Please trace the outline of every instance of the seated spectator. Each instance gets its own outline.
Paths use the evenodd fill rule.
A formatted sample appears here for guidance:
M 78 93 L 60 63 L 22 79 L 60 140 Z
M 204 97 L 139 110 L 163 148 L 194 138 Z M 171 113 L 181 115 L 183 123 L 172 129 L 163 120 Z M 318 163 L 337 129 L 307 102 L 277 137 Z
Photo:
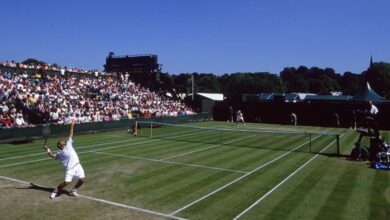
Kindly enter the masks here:
M 94 77 L 92 73 L 90 78 L 81 76 L 77 78 L 67 73 L 78 72 L 89 72 L 81 69 L 69 67 L 64 68 L 66 74 L 50 75 L 43 74 L 41 79 L 35 79 L 37 76 L 36 72 L 30 76 L 25 72 L 20 75 L 14 74 L 10 72 L 0 73 L 0 110 L 3 112 L 2 117 L 2 123 L 5 120 L 8 127 L 11 119 L 11 124 L 19 118 L 16 113 L 15 103 L 19 100 L 25 107 L 42 115 L 46 122 L 58 123 L 69 123 L 71 117 L 75 116 L 76 122 L 81 123 L 116 120 L 120 120 L 124 118 L 132 119 L 139 116 L 139 112 L 146 112 L 141 116 L 148 118 L 155 116 L 159 117 L 164 116 L 171 116 L 193 114 L 193 111 L 182 103 L 171 100 L 161 93 L 161 91 L 154 92 L 140 86 L 128 80 L 123 80 L 117 81 L 108 76 L 106 80 L 100 76 L 107 75 L 104 73 L 98 73 L 99 77 Z M 19 64 L 15 62 L 7 62 L 6 65 L 22 68 L 31 68 L 37 70 L 50 70 L 51 65 L 33 65 Z M 28 123 L 23 114 L 22 118 Z M 5 119 L 4 114 L 7 115 L 7 120 Z M 20 122 L 15 125 L 20 126 Z M 57 71 L 62 70 L 59 67 Z
M 9 128 L 13 127 L 13 122 L 11 116 L 7 115 L 6 114 L 3 118 L 2 123 L 2 127 L 5 128 Z
M 15 127 L 22 128 L 28 127 L 26 122 L 24 120 L 22 115 L 18 113 L 17 117 L 15 121 Z

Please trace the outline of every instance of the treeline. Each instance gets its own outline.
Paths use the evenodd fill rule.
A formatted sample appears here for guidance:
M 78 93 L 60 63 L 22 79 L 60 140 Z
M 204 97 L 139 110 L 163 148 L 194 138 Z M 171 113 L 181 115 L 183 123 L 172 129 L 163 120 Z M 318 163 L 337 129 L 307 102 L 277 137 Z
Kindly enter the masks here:
M 167 73 L 162 73 L 160 78 L 167 87 L 174 88 L 176 93 L 191 93 L 192 75 L 194 79 L 195 92 L 201 92 L 222 93 L 226 95 L 256 94 L 264 92 L 279 92 L 283 93 L 296 92 L 304 92 L 320 94 L 329 94 L 334 91 L 339 91 L 346 95 L 354 95 L 359 92 L 368 80 L 371 86 L 377 93 L 386 98 L 390 99 L 390 64 L 382 62 L 374 63 L 365 71 L 359 74 L 348 72 L 341 74 L 337 73 L 331 68 L 324 69 L 316 67 L 309 68 L 304 66 L 284 68 L 278 75 L 266 72 L 247 73 L 243 72 L 229 74 L 219 75 L 208 73 L 184 73 L 177 75 L 171 75 Z
M 329 94 L 334 91 L 339 91 L 346 95 L 354 95 L 360 91 L 364 86 L 366 82 L 369 82 L 372 88 L 380 95 L 387 99 L 390 99 L 390 63 L 378 62 L 371 64 L 367 70 L 361 73 L 356 73 L 346 72 L 342 74 L 336 73 L 334 69 L 330 68 L 321 69 L 323 68 L 301 66 L 297 68 L 293 67 L 285 67 L 279 74 L 275 74 L 267 72 L 254 72 L 256 73 L 241 72 L 221 75 L 217 75 L 210 73 L 183 73 L 178 75 L 174 75 L 167 73 L 160 73 L 160 80 L 165 88 L 175 94 L 191 94 L 192 78 L 193 75 L 195 92 L 199 92 L 222 93 L 228 96 L 234 95 L 267 93 L 274 92 L 286 93 L 295 92 L 300 92 L 322 94 Z M 45 62 L 30 58 L 22 62 L 26 64 L 45 64 Z M 54 64 L 51 66 L 58 66 L 58 64 Z

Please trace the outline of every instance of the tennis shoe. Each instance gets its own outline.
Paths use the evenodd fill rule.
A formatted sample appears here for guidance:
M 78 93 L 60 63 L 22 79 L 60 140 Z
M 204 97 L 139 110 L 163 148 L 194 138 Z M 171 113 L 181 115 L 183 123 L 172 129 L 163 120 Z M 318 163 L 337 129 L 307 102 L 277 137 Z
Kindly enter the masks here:
M 79 195 L 77 191 L 77 189 L 73 189 L 70 191 L 70 195 L 76 197 L 80 196 Z
M 53 198 L 57 197 L 58 190 L 56 189 L 51 193 L 50 198 L 51 199 L 55 199 Z

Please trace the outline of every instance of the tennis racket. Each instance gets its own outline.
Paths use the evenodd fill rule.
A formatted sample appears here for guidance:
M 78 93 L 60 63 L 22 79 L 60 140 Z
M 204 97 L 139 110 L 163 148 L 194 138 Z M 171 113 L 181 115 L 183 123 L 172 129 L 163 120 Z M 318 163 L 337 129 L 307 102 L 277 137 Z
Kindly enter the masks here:
M 44 136 L 44 145 L 48 144 L 47 143 L 48 137 L 49 137 L 51 133 L 50 124 L 45 124 L 44 126 L 43 124 L 42 132 L 43 138 Z

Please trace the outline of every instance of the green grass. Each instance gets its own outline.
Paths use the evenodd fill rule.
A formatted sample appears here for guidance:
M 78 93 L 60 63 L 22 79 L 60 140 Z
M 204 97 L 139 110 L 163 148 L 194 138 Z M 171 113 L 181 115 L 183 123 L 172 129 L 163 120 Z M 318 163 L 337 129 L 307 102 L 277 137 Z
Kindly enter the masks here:
M 53 200 L 49 200 L 49 190 L 30 189 L 27 184 L 0 178 L 0 191 L 1 195 L 0 212 L 1 219 L 70 219 L 74 218 L 89 219 L 168 219 L 161 214 L 190 219 L 231 219 L 238 215 L 264 195 L 270 193 L 263 200 L 244 214 L 240 219 L 388 219 L 390 215 L 390 172 L 370 168 L 368 163 L 351 161 L 346 158 L 357 139 L 357 133 L 352 130 L 344 129 L 298 126 L 286 126 L 266 124 L 249 124 L 244 128 L 220 122 L 203 122 L 190 125 L 201 127 L 209 127 L 229 129 L 234 131 L 215 132 L 171 127 L 153 128 L 153 138 L 149 139 L 150 133 L 145 127 L 139 137 L 127 135 L 126 130 L 84 135 L 75 135 L 74 144 L 86 173 L 86 183 L 80 190 L 81 195 L 87 196 L 158 212 L 160 215 L 98 202 L 85 198 L 72 198 L 65 194 Z M 42 140 L 37 140 L 31 143 L 17 145 L 7 144 L 0 145 L 0 175 L 19 180 L 54 187 L 63 180 L 64 173 L 61 163 L 49 159 L 41 148 Z M 334 133 L 342 135 L 340 140 L 342 157 L 335 157 L 336 149 L 334 136 L 312 136 L 312 143 L 309 147 L 307 135 L 265 134 L 255 132 L 262 130 Z M 53 149 L 59 138 L 50 138 L 49 145 Z M 389 132 L 383 132 L 384 137 L 390 137 Z M 328 147 L 322 154 L 314 154 Z M 301 145 L 295 152 L 289 151 Z M 369 142 L 367 137 L 364 142 L 367 146 Z M 301 167 L 315 156 L 311 162 Z M 279 187 L 274 187 L 286 179 Z M 235 132 L 244 129 L 248 132 Z M 292 175 L 299 168 L 303 168 Z

